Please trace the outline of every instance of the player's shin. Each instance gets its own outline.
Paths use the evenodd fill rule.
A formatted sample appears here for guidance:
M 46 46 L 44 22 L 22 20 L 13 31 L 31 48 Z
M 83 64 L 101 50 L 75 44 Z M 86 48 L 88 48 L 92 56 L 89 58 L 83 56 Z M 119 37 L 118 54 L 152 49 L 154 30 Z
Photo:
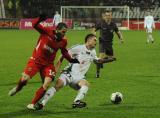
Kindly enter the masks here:
M 42 101 L 42 105 L 45 106 L 49 100 L 53 97 L 56 91 L 57 90 L 53 87 L 49 88 L 51 89 L 48 89 L 44 96 Z
M 154 40 L 152 36 L 152 34 L 149 34 L 149 38 L 151 41 L 152 43 Z
M 79 101 L 77 100 L 82 100 L 85 96 L 88 90 L 88 86 L 84 86 L 86 85 L 82 86 L 79 90 L 79 91 L 75 99 L 74 98 L 74 102 Z
M 147 43 L 151 42 L 150 41 L 150 37 L 148 33 L 147 38 Z
M 96 78 L 99 78 L 101 66 L 100 64 L 96 64 Z
M 9 96 L 13 96 L 19 91 L 23 88 L 23 85 L 24 87 L 27 83 L 27 80 L 24 80 L 22 77 L 18 82 L 17 86 L 11 89 L 8 94 Z
M 42 98 L 46 91 L 43 87 L 43 86 L 39 88 L 36 92 L 35 96 L 32 101 L 32 104 L 35 104 Z
M 17 86 L 16 91 L 17 89 L 17 92 L 21 90 L 27 83 L 27 80 L 26 80 L 22 78 L 21 78 L 18 83 Z

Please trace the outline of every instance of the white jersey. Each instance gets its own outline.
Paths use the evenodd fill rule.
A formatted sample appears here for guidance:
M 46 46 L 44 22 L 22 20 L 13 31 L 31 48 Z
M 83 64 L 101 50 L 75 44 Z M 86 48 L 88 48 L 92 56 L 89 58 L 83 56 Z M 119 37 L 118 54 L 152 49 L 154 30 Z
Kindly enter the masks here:
M 58 24 L 58 23 L 62 22 L 62 20 L 60 14 L 56 14 L 55 16 L 54 14 L 53 23 L 56 27 Z
M 144 28 L 150 29 L 155 28 L 155 25 L 153 16 L 149 15 L 150 16 L 146 16 L 144 20 Z
M 98 59 L 96 55 L 96 53 L 95 49 L 89 50 L 87 49 L 85 45 L 78 45 L 74 47 L 69 50 L 69 54 L 74 58 L 77 58 L 78 59 L 80 63 L 79 64 L 77 63 L 71 64 L 65 68 L 68 68 L 70 65 L 71 69 L 71 75 L 75 75 L 79 77 L 80 78 L 84 78 L 85 75 L 94 59 Z

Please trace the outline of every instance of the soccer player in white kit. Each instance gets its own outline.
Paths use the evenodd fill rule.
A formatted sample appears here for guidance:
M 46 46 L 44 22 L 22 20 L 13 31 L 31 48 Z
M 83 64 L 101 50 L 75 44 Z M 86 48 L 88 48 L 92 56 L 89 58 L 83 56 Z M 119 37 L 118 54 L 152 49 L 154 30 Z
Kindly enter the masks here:
M 56 12 L 53 19 L 53 25 L 55 26 L 59 25 L 57 24 L 63 21 L 62 20 L 61 16 L 58 12 L 57 10 Z
M 152 36 L 152 30 L 155 28 L 155 24 L 153 16 L 149 13 L 151 12 L 147 12 L 147 15 L 144 19 L 144 28 L 146 29 L 147 37 L 147 43 L 152 42 L 153 44 L 154 40 Z
M 50 88 L 45 94 L 42 100 L 34 107 L 37 107 L 36 110 L 39 110 L 43 108 L 49 100 L 50 99 L 54 96 L 57 91 L 63 87 L 68 85 L 72 88 L 78 91 L 78 93 L 73 102 L 72 107 L 75 108 L 81 108 L 86 106 L 86 103 L 81 100 L 85 97 L 89 87 L 89 83 L 88 82 L 85 78 L 85 75 L 88 70 L 90 66 L 93 61 L 97 61 L 101 63 L 103 59 L 99 59 L 97 58 L 95 48 L 97 39 L 95 35 L 93 34 L 88 34 L 85 39 L 85 44 L 81 45 L 77 45 L 68 50 L 70 51 L 69 52 L 72 57 L 78 59 L 80 63 L 78 64 L 69 63 L 69 65 L 65 67 L 61 74 L 59 78 L 56 82 L 55 86 Z

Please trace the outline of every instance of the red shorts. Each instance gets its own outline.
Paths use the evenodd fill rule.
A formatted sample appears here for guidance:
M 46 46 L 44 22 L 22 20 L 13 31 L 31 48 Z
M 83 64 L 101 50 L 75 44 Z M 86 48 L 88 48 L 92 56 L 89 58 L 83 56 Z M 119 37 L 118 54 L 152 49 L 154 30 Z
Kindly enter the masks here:
M 40 64 L 35 62 L 34 60 L 30 59 L 25 69 L 24 68 L 24 73 L 30 76 L 31 79 L 37 72 L 40 72 L 41 79 L 42 77 L 44 80 L 45 77 L 49 77 L 53 79 L 54 79 L 55 75 L 55 68 L 53 64 L 45 65 Z

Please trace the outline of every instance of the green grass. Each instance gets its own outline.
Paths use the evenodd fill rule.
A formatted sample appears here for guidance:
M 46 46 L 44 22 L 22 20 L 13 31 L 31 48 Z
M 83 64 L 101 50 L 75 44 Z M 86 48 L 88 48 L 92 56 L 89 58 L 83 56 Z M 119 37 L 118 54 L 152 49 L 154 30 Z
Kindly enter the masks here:
M 8 94 L 9 89 L 16 85 L 16 83 L 20 77 L 23 70 L 29 58 L 36 43 L 39 34 L 35 31 L 15 30 L 0 30 L 0 98 L 0 118 L 32 118 L 36 117 L 41 118 L 105 118 L 158 118 L 160 115 L 160 96 L 159 92 L 160 88 L 160 62 L 159 64 L 160 56 L 160 47 L 159 32 L 155 31 L 153 35 L 155 39 L 155 44 L 146 44 L 146 37 L 144 31 L 123 31 L 125 42 L 124 44 L 120 44 L 116 35 L 114 42 L 114 51 L 118 61 L 105 65 L 103 70 L 102 70 L 100 79 L 95 79 L 95 65 L 92 65 L 87 75 L 87 79 L 90 83 L 90 88 L 87 95 L 85 99 L 89 107 L 82 109 L 72 109 L 71 104 L 77 92 L 68 87 L 66 87 L 57 93 L 53 99 L 48 103 L 44 110 L 40 111 L 31 112 L 26 109 L 26 105 L 31 102 L 31 98 L 32 99 L 36 90 L 41 86 L 41 82 L 37 74 L 20 93 L 13 97 L 9 97 Z M 88 31 L 69 31 L 67 35 L 69 39 L 69 46 L 75 44 L 84 42 L 84 38 Z M 111 104 L 110 99 L 111 92 L 120 91 L 124 96 L 124 100 L 122 104 L 116 105 Z M 66 60 L 63 65 L 63 67 L 66 63 Z

